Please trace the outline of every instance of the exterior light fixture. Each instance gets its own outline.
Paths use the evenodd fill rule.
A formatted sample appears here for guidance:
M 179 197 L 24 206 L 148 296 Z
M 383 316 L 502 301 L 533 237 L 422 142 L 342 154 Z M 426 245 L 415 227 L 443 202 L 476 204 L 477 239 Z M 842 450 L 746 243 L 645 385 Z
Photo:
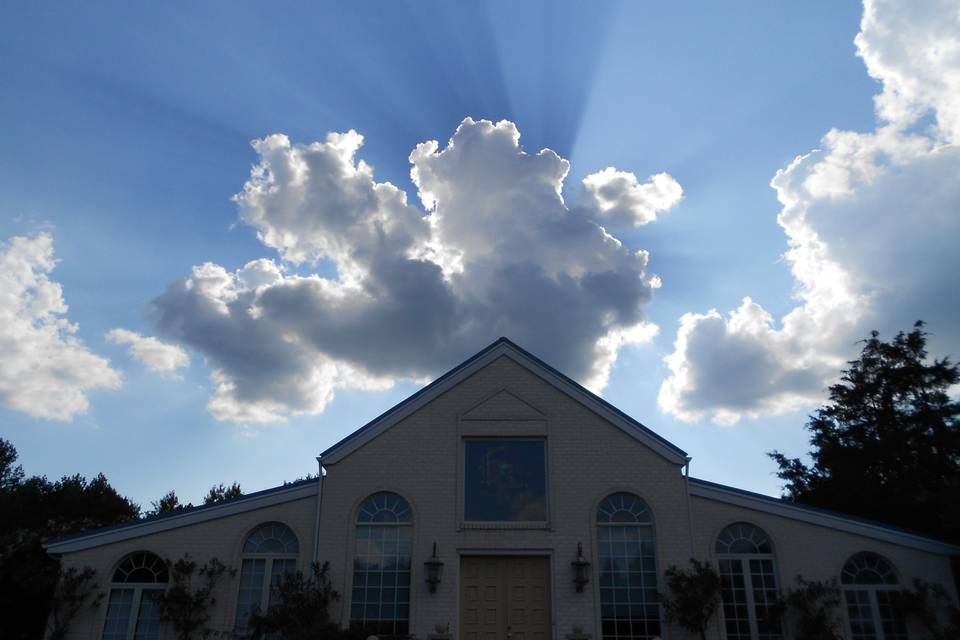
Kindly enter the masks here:
M 429 591 L 435 594 L 438 584 L 441 582 L 442 572 L 444 564 L 437 556 L 437 545 L 435 541 L 433 544 L 433 555 L 424 562 L 426 574 L 426 581 L 429 586 Z
M 574 582 L 577 593 L 582 593 L 585 585 L 589 582 L 589 571 L 590 563 L 584 557 L 582 553 L 582 543 L 578 542 L 577 553 L 577 557 L 571 564 L 574 570 Z

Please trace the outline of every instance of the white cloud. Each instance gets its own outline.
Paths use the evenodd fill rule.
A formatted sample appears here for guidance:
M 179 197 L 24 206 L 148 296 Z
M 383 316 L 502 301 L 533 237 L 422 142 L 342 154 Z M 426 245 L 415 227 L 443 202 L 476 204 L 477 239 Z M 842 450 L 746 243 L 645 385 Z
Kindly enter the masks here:
M 955 144 L 960 128 L 960 39 L 960 11 L 954 3 L 867 2 L 857 45 L 870 74 L 884 84 L 876 102 L 879 124 L 873 133 L 832 130 L 823 137 L 823 149 L 803 155 L 777 174 L 771 183 L 783 207 L 777 219 L 789 241 L 785 256 L 795 280 L 798 306 L 776 323 L 766 310 L 748 299 L 725 319 L 716 312 L 683 315 L 673 353 L 665 360 L 671 372 L 659 394 L 660 407 L 686 420 L 710 416 L 718 423 L 785 412 L 822 399 L 826 388 L 856 351 L 855 342 L 874 327 L 886 332 L 909 328 L 916 319 L 927 320 L 938 348 L 956 353 L 960 347 L 960 303 L 956 278 L 960 265 L 955 243 L 960 234 L 960 149 Z M 933 124 L 918 132 L 926 115 L 933 115 Z
M 60 285 L 48 277 L 55 266 L 52 235 L 41 233 L 32 238 L 16 236 L 0 246 L 0 402 L 11 408 L 39 418 L 69 420 L 89 409 L 88 392 L 100 388 L 115 389 L 121 385 L 120 375 L 110 367 L 109 361 L 90 352 L 74 335 L 78 327 L 64 317 L 68 310 Z
M 254 142 L 260 160 L 237 198 L 241 219 L 257 229 L 260 239 L 289 263 L 310 264 L 325 259 L 334 262 L 338 276 L 289 275 L 283 263 L 261 258 L 234 272 L 213 263 L 195 267 L 190 277 L 172 284 L 152 305 L 158 335 L 202 353 L 212 368 L 216 392 L 208 407 L 219 420 L 268 423 L 290 415 L 320 413 L 340 388 L 384 388 L 399 379 L 422 379 L 435 374 L 504 334 L 596 389 L 603 388 L 621 346 L 650 340 L 657 328 L 646 321 L 643 310 L 660 280 L 647 273 L 648 253 L 628 248 L 593 219 L 596 209 L 567 206 L 561 194 L 569 163 L 548 148 L 532 155 L 521 150 L 517 128 L 510 122 L 475 121 L 467 118 L 443 148 L 434 140 L 417 145 L 409 157 L 422 208 L 408 203 L 404 192 L 388 183 L 375 182 L 372 168 L 355 158 L 363 138 L 355 132 L 329 135 L 324 143 L 296 144 L 279 134 Z M 671 205 L 660 196 L 649 195 L 659 210 Z M 624 197 L 638 208 L 637 194 L 628 188 Z
M 108 332 L 106 336 L 108 340 L 117 344 L 127 344 L 130 355 L 152 371 L 159 372 L 172 372 L 189 365 L 189 358 L 186 352 L 177 346 L 164 343 L 151 336 L 143 336 L 135 332 L 120 328 L 115 328 Z
M 632 172 L 619 171 L 611 166 L 601 171 L 587 176 L 582 182 L 590 205 L 596 208 L 597 214 L 601 219 L 610 221 L 617 225 L 638 227 L 655 221 L 658 213 L 668 210 L 674 206 L 682 199 L 683 191 L 681 186 L 673 177 L 666 173 L 661 173 L 651 176 L 648 182 L 641 184 Z

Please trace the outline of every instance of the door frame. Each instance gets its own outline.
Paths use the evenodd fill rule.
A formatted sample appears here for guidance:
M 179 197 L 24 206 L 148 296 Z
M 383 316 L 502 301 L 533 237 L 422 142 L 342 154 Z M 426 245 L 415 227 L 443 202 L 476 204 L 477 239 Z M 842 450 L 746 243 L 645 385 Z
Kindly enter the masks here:
M 554 640 L 558 640 L 555 611 L 556 595 L 556 557 L 553 549 L 547 548 L 459 548 L 456 550 L 457 558 L 455 571 L 456 589 L 456 595 L 454 607 L 454 632 L 452 640 L 460 640 L 461 620 L 460 602 L 461 598 L 461 570 L 463 558 L 467 556 L 524 557 L 547 557 L 549 573 L 550 616 L 550 637 Z

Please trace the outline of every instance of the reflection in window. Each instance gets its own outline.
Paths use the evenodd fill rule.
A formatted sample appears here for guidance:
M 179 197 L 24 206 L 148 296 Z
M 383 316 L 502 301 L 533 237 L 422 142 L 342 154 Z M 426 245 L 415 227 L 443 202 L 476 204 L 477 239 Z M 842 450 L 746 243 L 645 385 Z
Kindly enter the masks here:
M 778 591 L 772 545 L 766 533 L 758 527 L 745 523 L 736 523 L 726 527 L 716 538 L 716 549 L 721 580 L 724 624 L 727 640 L 780 640 L 782 633 L 775 610 L 778 597 Z
M 160 613 L 154 596 L 163 592 L 168 581 L 168 565 L 158 556 L 149 552 L 136 552 L 126 557 L 118 566 L 114 573 L 107 608 L 102 640 L 158 640 L 160 635 Z
M 286 525 L 276 522 L 269 522 L 258 526 L 249 534 L 244 542 L 238 599 L 235 622 L 237 635 L 244 636 L 250 634 L 249 619 L 254 611 L 265 610 L 274 602 L 277 585 L 281 582 L 286 574 L 295 572 L 299 550 L 298 540 L 293 532 Z
M 899 587 L 899 581 L 892 565 L 884 558 L 875 553 L 861 552 L 851 557 L 842 569 L 841 578 L 851 631 L 852 640 L 907 640 L 908 636 L 904 620 L 892 605 L 891 598 Z
M 661 628 L 657 595 L 657 574 L 655 558 L 655 547 L 652 516 L 647 506 L 639 497 L 626 493 L 616 493 L 606 498 L 598 509 L 597 518 L 598 533 L 599 585 L 601 596 L 602 635 L 604 640 L 648 640 L 661 635 Z
M 501 439 L 483 440 L 467 439 L 465 443 L 464 519 L 468 522 L 547 522 L 545 441 L 541 440 L 509 440 Z
M 360 628 L 377 635 L 404 635 L 408 633 L 409 621 L 410 576 L 412 545 L 412 514 L 409 504 L 397 494 L 382 491 L 367 498 L 360 506 L 357 518 L 350 623 L 352 628 Z

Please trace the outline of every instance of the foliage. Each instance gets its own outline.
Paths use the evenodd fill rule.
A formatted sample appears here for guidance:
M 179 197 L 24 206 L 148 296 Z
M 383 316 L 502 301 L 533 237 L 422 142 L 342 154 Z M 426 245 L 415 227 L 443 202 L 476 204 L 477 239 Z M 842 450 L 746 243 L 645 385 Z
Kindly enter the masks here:
M 218 503 L 240 497 L 244 494 L 238 482 L 234 482 L 228 487 L 221 483 L 212 487 L 204 498 L 204 504 L 206 505 Z
M 948 540 L 960 541 L 960 477 L 960 403 L 949 398 L 948 388 L 960 381 L 960 368 L 945 358 L 928 362 L 922 321 L 908 335 L 901 332 L 890 342 L 880 340 L 875 330 L 865 342 L 859 358 L 850 362 L 839 383 L 830 388 L 830 403 L 818 410 L 805 426 L 810 433 L 812 467 L 776 451 L 769 454 L 779 466 L 778 476 L 786 482 L 786 497 L 795 501 L 890 523 Z
M 782 595 L 778 606 L 779 614 L 786 619 L 787 624 L 793 630 L 793 637 L 809 640 L 842 640 L 841 630 L 840 605 L 841 594 L 840 589 L 835 580 L 821 582 L 804 580 L 801 576 L 796 576 L 797 587 L 788 590 Z
M 672 564 L 665 572 L 666 594 L 658 594 L 668 622 L 677 622 L 684 629 L 699 633 L 701 639 L 705 640 L 708 624 L 720 603 L 721 578 L 718 572 L 708 562 L 703 562 L 690 558 L 690 568 L 682 569 Z
M 210 618 L 210 611 L 216 602 L 213 594 L 217 585 L 225 574 L 232 576 L 236 573 L 235 569 L 228 567 L 215 557 L 200 566 L 186 554 L 175 562 L 167 561 L 170 571 L 170 585 L 167 590 L 154 596 L 164 622 L 169 622 L 173 627 L 178 640 L 190 640 L 209 637 L 216 632 L 206 626 Z
M 59 576 L 59 561 L 49 556 L 42 546 L 43 540 L 81 530 L 110 525 L 135 519 L 139 514 L 139 506 L 118 493 L 102 474 L 90 480 L 79 475 L 65 476 L 54 483 L 41 476 L 26 477 L 17 462 L 17 449 L 9 442 L 0 438 L 0 636 L 5 640 L 39 640 L 43 636 Z
M 922 580 L 918 579 L 913 582 L 913 587 L 896 592 L 892 604 L 903 617 L 914 620 L 926 630 L 929 640 L 954 640 L 960 637 L 960 610 L 953 604 L 947 591 L 940 585 L 932 585 Z
M 328 577 L 329 563 L 312 563 L 310 575 L 306 577 L 301 570 L 285 575 L 276 588 L 274 600 L 265 612 L 253 612 L 249 622 L 255 640 L 275 632 L 287 640 L 339 640 L 347 636 L 358 635 L 340 630 L 335 622 L 330 619 L 329 607 L 332 602 L 339 600 L 340 594 L 334 590 Z
M 144 515 L 150 517 L 172 513 L 184 510 L 193 506 L 191 503 L 183 505 L 173 489 L 162 496 L 160 500 L 151 502 L 152 509 L 146 512 Z
M 96 608 L 100 605 L 105 595 L 103 591 L 98 591 L 96 576 L 96 570 L 90 567 L 85 567 L 80 570 L 72 567 L 59 572 L 59 577 L 51 599 L 50 615 L 47 623 L 48 631 L 47 640 L 64 640 L 67 636 L 71 624 L 81 610 L 87 607 Z

